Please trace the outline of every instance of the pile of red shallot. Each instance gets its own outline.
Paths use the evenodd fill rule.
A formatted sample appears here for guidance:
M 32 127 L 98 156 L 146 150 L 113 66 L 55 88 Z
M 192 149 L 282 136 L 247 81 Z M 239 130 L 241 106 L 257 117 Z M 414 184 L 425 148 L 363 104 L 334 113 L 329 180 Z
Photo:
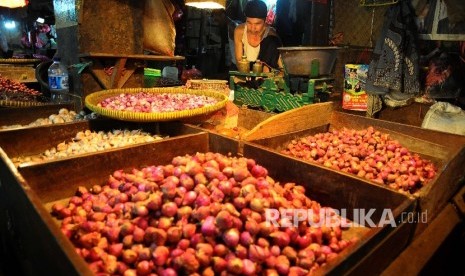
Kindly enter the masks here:
M 0 76 L 0 100 L 23 101 L 37 101 L 39 96 L 42 96 L 42 93 L 34 89 L 28 87 L 23 83 Z
M 384 184 L 399 191 L 413 193 L 425 185 L 435 177 L 437 169 L 431 161 L 422 158 L 417 154 L 411 152 L 396 140 L 390 138 L 388 134 L 377 131 L 372 127 L 361 130 L 356 130 L 344 128 L 301 138 L 297 140 L 292 140 L 282 152 L 286 154 L 323 165 L 323 166 L 353 174 L 379 184 Z
M 318 226 L 306 220 L 285 228 L 284 220 L 290 220 L 285 215 L 277 226 L 265 219 L 265 209 L 310 209 L 321 215 L 313 217 L 313 221 L 334 218 L 335 214 L 330 212 L 318 213 L 325 207 L 305 196 L 304 188 L 294 183 L 281 185 L 268 176 L 268 171 L 251 159 L 240 157 L 228 157 L 218 153 L 206 152 L 172 158 L 171 164 L 145 167 L 127 172 L 119 170 L 112 174 L 105 185 L 96 185 L 88 189 L 81 186 L 67 204 L 54 203 L 51 214 L 62 220 L 61 230 L 75 245 L 77 253 L 88 262 L 91 270 L 97 274 L 126 275 L 305 275 L 314 271 L 336 257 L 338 253 L 356 241 L 342 239 L 342 232 L 347 226 L 340 224 Z
M 98 103 L 98 106 L 109 109 L 123 111 L 152 113 L 163 112 L 170 112 L 195 109 L 213 105 L 219 101 L 213 97 L 203 95 L 199 95 L 178 93 L 151 93 L 141 92 L 136 94 L 124 93 L 117 96 L 107 98 Z

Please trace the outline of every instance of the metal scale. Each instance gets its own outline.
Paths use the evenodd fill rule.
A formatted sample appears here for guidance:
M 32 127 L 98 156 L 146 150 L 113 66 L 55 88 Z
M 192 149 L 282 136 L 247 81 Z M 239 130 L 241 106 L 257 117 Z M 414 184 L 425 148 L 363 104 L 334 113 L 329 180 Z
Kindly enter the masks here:
M 284 67 L 284 76 L 278 72 L 264 73 L 246 73 L 235 71 L 230 71 L 230 89 L 234 89 L 234 102 L 239 105 L 246 105 L 255 108 L 261 108 L 268 112 L 282 112 L 313 103 L 327 101 L 332 90 L 334 78 L 331 74 L 335 61 L 338 47 L 284 47 L 279 48 Z M 248 80 L 244 83 L 235 81 L 239 78 Z M 250 83 L 256 84 L 251 88 Z M 260 84 L 256 85 L 258 81 L 256 80 L 260 80 Z

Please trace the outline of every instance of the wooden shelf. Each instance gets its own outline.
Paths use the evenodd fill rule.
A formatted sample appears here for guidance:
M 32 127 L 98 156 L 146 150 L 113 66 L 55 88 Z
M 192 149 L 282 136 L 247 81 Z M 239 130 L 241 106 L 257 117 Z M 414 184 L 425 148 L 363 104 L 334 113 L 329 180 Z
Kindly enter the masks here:
M 153 55 L 136 54 L 126 55 L 122 54 L 102 53 L 94 52 L 91 52 L 87 53 L 83 53 L 79 55 L 79 57 L 84 58 L 110 58 L 131 59 L 143 60 L 158 61 L 180 61 L 185 59 L 185 57 L 183 56 L 175 56 Z
M 83 60 L 92 61 L 92 65 L 90 68 L 91 73 L 103 89 L 122 88 L 127 81 L 133 74 L 136 68 L 142 66 L 136 62 L 141 60 L 146 61 L 181 61 L 185 60 L 185 56 L 169 56 L 155 55 L 133 54 L 115 54 L 109 53 L 89 52 L 80 54 L 79 57 Z M 114 59 L 114 63 L 112 63 L 113 70 L 110 76 L 105 72 L 105 68 L 99 60 L 103 59 Z

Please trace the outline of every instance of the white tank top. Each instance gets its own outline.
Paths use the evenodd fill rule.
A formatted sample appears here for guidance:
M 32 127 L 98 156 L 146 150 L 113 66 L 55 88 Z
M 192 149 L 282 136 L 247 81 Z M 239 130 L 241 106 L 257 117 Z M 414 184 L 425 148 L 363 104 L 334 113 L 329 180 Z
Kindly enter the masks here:
M 257 60 L 260 49 L 260 44 L 256 47 L 251 46 L 248 42 L 247 35 L 247 25 L 245 25 L 243 34 L 242 38 L 243 48 L 243 53 L 247 58 L 248 61 L 253 62 Z M 262 40 L 267 36 L 269 31 L 269 27 L 267 26 L 265 30 L 265 32 L 262 38 Z

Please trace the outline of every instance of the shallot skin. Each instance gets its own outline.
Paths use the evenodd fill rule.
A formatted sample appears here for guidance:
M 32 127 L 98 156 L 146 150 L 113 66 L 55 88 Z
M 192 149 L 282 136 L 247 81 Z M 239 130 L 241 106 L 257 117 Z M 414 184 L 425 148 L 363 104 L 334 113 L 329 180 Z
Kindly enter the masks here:
M 298 207 L 318 212 L 327 209 L 305 195 L 305 189 L 295 183 L 280 184 L 268 175 L 268 170 L 251 159 L 227 156 L 218 153 L 208 152 L 175 157 L 169 165 L 150 165 L 125 171 L 117 170 L 110 174 L 107 182 L 102 185 L 92 184 L 90 188 L 79 186 L 67 205 L 59 203 L 52 206 L 52 214 L 61 220 L 61 231 L 69 238 L 76 248 L 76 252 L 89 264 L 89 268 L 96 274 L 117 275 L 269 275 L 302 275 L 319 267 L 332 260 L 355 241 L 342 239 L 342 232 L 347 228 L 310 225 L 301 221 L 299 226 L 284 227 L 285 219 L 279 220 L 282 226 L 276 226 L 266 221 L 265 208 L 279 209 Z M 330 212 L 323 212 L 320 216 L 336 216 Z

